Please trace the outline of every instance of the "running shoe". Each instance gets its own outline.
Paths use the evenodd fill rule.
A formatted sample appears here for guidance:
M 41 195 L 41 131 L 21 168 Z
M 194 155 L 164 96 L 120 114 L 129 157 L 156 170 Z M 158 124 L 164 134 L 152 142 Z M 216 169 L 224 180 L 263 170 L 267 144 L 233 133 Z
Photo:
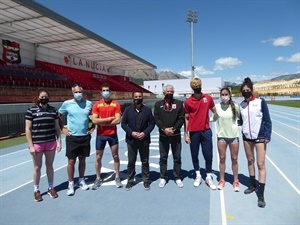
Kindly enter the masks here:
M 50 188 L 50 190 L 49 188 L 47 193 L 52 199 L 53 197 L 53 199 L 58 197 L 58 195 L 55 189 L 54 188 Z
M 218 189 L 221 190 L 224 188 L 225 184 L 225 180 L 220 180 L 218 184 Z
M 162 188 L 166 185 L 166 180 L 162 178 L 161 178 L 159 183 L 159 187 Z
M 130 191 L 132 188 L 133 187 L 133 183 L 132 182 L 128 182 L 125 187 L 126 191 Z
M 195 186 L 193 187 L 198 187 L 201 183 L 202 182 L 202 178 L 201 175 L 199 176 L 197 176 L 194 181 L 193 185 Z
M 92 190 L 96 190 L 102 185 L 103 181 L 102 179 L 96 179 L 94 182 L 93 187 L 92 185 Z
M 264 208 L 266 205 L 265 201 L 263 196 L 259 195 L 258 200 L 258 207 Z
M 150 183 L 147 181 L 145 181 L 144 184 L 144 188 L 145 190 L 149 190 L 150 188 Z
M 78 186 L 83 190 L 88 190 L 89 188 L 90 187 L 86 184 L 84 179 L 82 180 L 78 183 Z
M 240 190 L 239 183 L 238 179 L 237 181 L 234 181 L 233 184 L 233 189 L 235 192 L 239 192 Z
M 180 179 L 178 179 L 175 181 L 178 187 L 181 188 L 184 186 L 182 180 Z
M 34 194 L 34 201 L 39 202 L 43 200 L 42 197 L 40 193 L 40 191 L 35 191 Z
M 74 195 L 75 191 L 74 193 L 74 185 L 73 184 L 68 186 L 67 195 L 70 196 Z
M 118 178 L 115 178 L 116 187 L 119 188 L 123 187 L 123 183 L 122 185 L 120 177 L 116 177 Z
M 244 192 L 244 194 L 250 194 L 256 190 L 256 187 L 252 185 L 248 187 Z
M 208 176 L 205 181 L 208 186 L 213 190 L 216 190 L 216 186 L 213 182 L 213 180 L 211 176 Z

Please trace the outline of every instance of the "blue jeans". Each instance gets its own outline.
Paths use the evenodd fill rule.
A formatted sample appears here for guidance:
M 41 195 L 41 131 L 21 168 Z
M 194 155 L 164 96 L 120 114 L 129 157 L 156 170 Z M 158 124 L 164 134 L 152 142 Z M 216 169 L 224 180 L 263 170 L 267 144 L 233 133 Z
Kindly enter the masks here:
M 212 133 L 211 129 L 209 129 L 202 131 L 190 132 L 190 141 L 191 139 L 190 149 L 192 160 L 193 166 L 195 171 L 200 170 L 199 161 L 199 150 L 201 144 L 202 153 L 205 160 L 205 165 L 206 173 L 210 173 L 212 170 L 213 149 L 212 140 Z

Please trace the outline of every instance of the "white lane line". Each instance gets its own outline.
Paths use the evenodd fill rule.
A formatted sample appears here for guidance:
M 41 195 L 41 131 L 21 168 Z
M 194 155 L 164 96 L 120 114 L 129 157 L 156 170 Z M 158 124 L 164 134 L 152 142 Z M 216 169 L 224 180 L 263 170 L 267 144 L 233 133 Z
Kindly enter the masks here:
M 300 129 L 299 129 L 296 127 L 291 126 L 281 122 L 277 120 L 272 119 L 272 121 L 274 121 L 278 123 L 283 124 L 285 126 L 289 127 L 298 131 L 300 131 Z
M 33 182 L 33 180 L 32 180 L 30 181 L 29 181 L 10 190 L 1 194 L 0 193 L 0 197 L 1 197 L 20 188 L 24 186 Z M 54 172 L 55 172 L 67 166 L 67 164 L 65 165 L 60 167 L 54 170 Z M 46 173 L 42 175 L 41 178 L 45 177 L 46 175 Z
M 291 186 L 297 193 L 299 195 L 300 195 L 300 191 L 288 178 L 279 168 L 266 154 L 266 157 L 269 161 L 275 168 L 283 177 Z
M 227 225 L 226 213 L 225 200 L 224 191 L 222 190 L 220 190 L 220 203 L 221 215 L 222 225 Z M 218 150 L 216 151 L 217 155 L 217 160 L 218 166 L 220 162 L 219 158 L 219 154 Z M 215 134 L 214 143 L 215 141 L 214 146 L 217 146 L 217 138 Z M 215 133 L 217 133 L 217 125 L 215 122 L 214 125 Z
M 284 139 L 297 147 L 300 148 L 300 145 L 299 145 L 292 141 L 286 138 L 273 130 L 272 131 L 272 132 Z
M 12 169 L 13 168 L 21 165 L 24 164 L 31 162 L 32 162 L 32 160 L 28 160 L 21 163 L 17 164 L 14 165 L 0 170 L 0 172 L 7 171 L 5 170 Z
M 297 119 L 293 119 L 285 116 L 281 116 L 277 114 L 271 113 L 271 116 L 275 116 L 286 119 L 292 121 L 299 122 L 299 120 Z

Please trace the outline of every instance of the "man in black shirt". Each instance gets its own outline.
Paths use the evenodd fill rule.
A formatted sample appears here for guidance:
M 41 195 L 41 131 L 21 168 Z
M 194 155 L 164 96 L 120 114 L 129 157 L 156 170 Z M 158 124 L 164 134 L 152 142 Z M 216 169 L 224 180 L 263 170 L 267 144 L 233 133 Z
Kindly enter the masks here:
M 173 98 L 174 92 L 174 87 L 171 85 L 165 85 L 163 91 L 164 99 L 157 102 L 156 101 L 154 114 L 155 122 L 159 129 L 159 140 L 160 162 L 159 160 L 160 168 L 160 180 L 159 187 L 163 188 L 167 182 L 168 178 L 167 171 L 167 162 L 169 150 L 169 146 L 171 145 L 171 150 L 172 150 L 174 166 L 173 167 L 173 173 L 175 181 L 178 187 L 182 189 L 183 185 L 181 178 L 181 147 L 182 149 L 181 140 L 181 132 L 180 130 L 184 122 L 184 117 L 183 102 Z

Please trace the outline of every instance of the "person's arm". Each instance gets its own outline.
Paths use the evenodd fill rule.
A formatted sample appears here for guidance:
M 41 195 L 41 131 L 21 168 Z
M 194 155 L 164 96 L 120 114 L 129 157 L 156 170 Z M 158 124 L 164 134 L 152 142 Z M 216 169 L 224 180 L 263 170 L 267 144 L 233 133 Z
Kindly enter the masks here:
M 25 123 L 25 131 L 26 137 L 29 147 L 28 147 L 31 154 L 35 154 L 35 150 L 32 140 L 32 122 L 31 120 L 27 120 L 26 118 Z
M 189 144 L 191 143 L 188 131 L 189 118 L 189 114 L 187 112 L 185 115 L 184 131 L 185 142 L 188 144 Z
M 55 129 L 57 142 L 57 146 L 56 151 L 59 152 L 60 152 L 62 147 L 61 142 L 61 134 L 60 123 L 60 119 L 58 118 L 56 119 L 55 120 Z
M 120 113 L 116 113 L 114 117 L 114 120 L 111 121 L 110 125 L 118 125 L 120 123 L 121 119 L 121 114 Z
M 177 104 L 177 108 L 178 106 L 179 108 L 177 116 L 177 121 L 173 127 L 172 130 L 173 128 L 173 132 L 176 130 L 181 128 L 185 121 L 185 116 L 183 107 L 183 103 L 181 101 L 181 104 Z
M 102 125 L 100 126 L 106 125 L 104 126 L 111 125 L 110 123 L 116 118 L 114 117 L 100 118 L 98 114 L 92 114 L 92 123 L 96 125 Z
M 262 112 L 263 114 L 262 121 L 265 127 L 265 137 L 266 143 L 269 143 L 271 140 L 272 127 L 272 123 L 269 112 L 267 104 L 265 100 L 263 98 L 261 103 L 262 105 Z

